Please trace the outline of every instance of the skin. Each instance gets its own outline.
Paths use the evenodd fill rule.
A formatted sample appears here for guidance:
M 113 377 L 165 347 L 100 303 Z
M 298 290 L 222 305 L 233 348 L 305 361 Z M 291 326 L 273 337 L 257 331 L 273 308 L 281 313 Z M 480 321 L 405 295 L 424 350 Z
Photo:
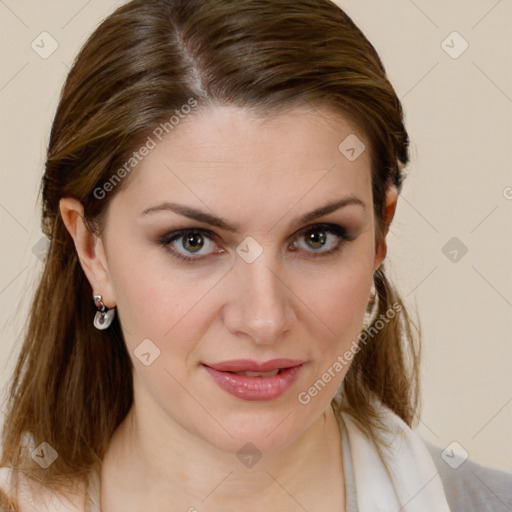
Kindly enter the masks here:
M 351 163 L 337 147 L 351 133 L 370 146 L 363 135 L 343 117 L 316 110 L 295 109 L 278 116 L 261 118 L 235 107 L 218 106 L 199 111 L 183 121 L 142 160 L 124 188 L 112 200 L 103 237 L 94 236 L 84 227 L 81 203 L 66 197 L 59 204 L 64 222 L 74 240 L 80 262 L 95 294 L 100 292 L 107 307 L 116 306 L 134 369 L 134 406 L 114 434 L 104 461 L 101 478 L 101 504 L 103 512 L 126 510 L 234 511 L 242 505 L 246 511 L 346 510 L 340 434 L 330 403 L 349 367 L 345 367 L 306 406 L 298 401 L 298 393 L 306 391 L 357 339 L 369 297 L 372 277 L 386 255 L 385 235 L 376 247 L 370 173 L 370 156 L 367 150 Z M 307 362 L 293 385 L 282 395 L 269 401 L 247 401 L 230 395 L 216 385 L 200 364 L 242 358 L 264 361 L 279 357 L 299 358 Z M 167 202 L 186 204 L 240 225 L 237 234 L 167 211 L 142 214 L 145 209 Z M 311 257 L 337 246 L 341 239 L 319 227 L 313 232 L 328 235 L 324 245 L 311 245 L 302 231 L 322 222 L 345 227 L 352 241 L 342 241 L 340 250 L 328 256 Z M 183 228 L 207 229 L 215 234 L 196 245 L 183 247 L 181 237 L 167 247 L 157 244 L 158 237 Z M 299 216 L 345 196 L 355 196 L 365 205 L 351 204 L 299 226 L 292 222 Z M 264 251 L 253 263 L 246 263 L 235 250 L 250 235 Z M 147 367 L 133 353 L 144 339 L 151 339 L 161 354 Z M 235 455 L 248 441 L 256 446 L 263 456 L 253 467 L 246 467 Z M 396 206 L 397 191 L 390 187 L 386 201 L 386 221 L 391 222 Z M 170 247 L 183 254 L 205 258 L 189 264 L 172 257 Z

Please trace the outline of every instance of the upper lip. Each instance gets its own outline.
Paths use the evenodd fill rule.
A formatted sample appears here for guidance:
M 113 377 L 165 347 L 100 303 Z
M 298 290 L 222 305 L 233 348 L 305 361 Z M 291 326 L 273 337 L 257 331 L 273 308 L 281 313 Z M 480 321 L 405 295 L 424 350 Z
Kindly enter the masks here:
M 304 363 L 304 361 L 291 359 L 280 358 L 262 362 L 246 359 L 240 359 L 204 364 L 218 371 L 229 371 L 233 372 L 242 371 L 265 372 L 277 369 L 289 368 L 297 366 Z

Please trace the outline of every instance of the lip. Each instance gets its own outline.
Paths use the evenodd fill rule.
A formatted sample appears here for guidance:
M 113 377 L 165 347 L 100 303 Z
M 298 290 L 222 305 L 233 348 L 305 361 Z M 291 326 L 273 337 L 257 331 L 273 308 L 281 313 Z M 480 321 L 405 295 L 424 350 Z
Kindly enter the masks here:
M 263 363 L 247 360 L 239 360 L 227 361 L 210 365 L 202 364 L 202 366 L 222 390 L 238 398 L 250 401 L 261 401 L 274 399 L 283 394 L 293 383 L 304 365 L 303 361 L 287 359 L 276 359 Z M 252 377 L 236 375 L 228 372 L 235 371 L 251 371 L 262 372 L 271 371 L 277 368 L 281 369 L 280 373 L 274 376 L 264 377 Z
M 294 367 L 304 363 L 306 361 L 300 360 L 295 360 L 291 359 L 279 358 L 280 359 L 275 359 L 264 362 L 259 362 L 254 360 L 244 359 L 231 360 L 215 363 L 209 363 L 205 365 L 216 370 L 224 372 L 250 371 L 259 372 L 265 372 L 277 369 L 282 369 Z

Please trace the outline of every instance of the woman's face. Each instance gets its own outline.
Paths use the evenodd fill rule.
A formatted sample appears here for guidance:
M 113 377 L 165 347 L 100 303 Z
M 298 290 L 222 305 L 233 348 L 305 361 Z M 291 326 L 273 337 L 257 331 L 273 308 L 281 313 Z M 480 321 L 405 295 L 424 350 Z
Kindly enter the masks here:
M 187 118 L 142 158 L 126 187 L 115 196 L 109 208 L 103 240 L 109 283 L 108 289 L 96 290 L 116 305 L 128 351 L 133 361 L 136 410 L 160 425 L 172 425 L 176 432 L 182 429 L 223 450 L 236 452 L 249 441 L 264 453 L 286 447 L 326 410 L 349 366 L 335 364 L 346 351 L 354 349 L 369 297 L 372 275 L 385 255 L 375 247 L 375 222 L 372 203 L 369 150 L 354 159 L 362 145 L 351 151 L 354 135 L 368 146 L 362 134 L 341 117 L 336 120 L 317 111 L 294 111 L 264 120 L 234 107 L 210 107 Z M 292 361 L 271 363 L 277 367 L 296 366 L 272 377 L 228 374 L 228 370 L 258 369 L 242 362 L 238 367 L 230 363 L 217 371 L 206 369 L 218 363 L 242 359 L 260 363 L 282 358 Z M 340 203 L 317 217 L 309 214 L 334 203 Z

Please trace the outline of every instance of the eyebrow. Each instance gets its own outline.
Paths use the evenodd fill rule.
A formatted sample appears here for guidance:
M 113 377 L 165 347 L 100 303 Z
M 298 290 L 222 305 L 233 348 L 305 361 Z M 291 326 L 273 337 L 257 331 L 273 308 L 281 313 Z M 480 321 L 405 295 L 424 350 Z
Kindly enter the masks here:
M 162 211 L 170 211 L 197 221 L 208 224 L 233 233 L 238 233 L 240 229 L 239 224 L 233 224 L 215 215 L 181 204 L 169 202 L 165 202 L 159 205 L 147 208 L 142 212 L 141 216 Z M 365 203 L 357 197 L 351 195 L 329 203 L 313 210 L 295 219 L 291 225 L 305 224 L 317 218 L 331 213 L 341 208 L 351 205 L 358 205 L 366 209 Z

